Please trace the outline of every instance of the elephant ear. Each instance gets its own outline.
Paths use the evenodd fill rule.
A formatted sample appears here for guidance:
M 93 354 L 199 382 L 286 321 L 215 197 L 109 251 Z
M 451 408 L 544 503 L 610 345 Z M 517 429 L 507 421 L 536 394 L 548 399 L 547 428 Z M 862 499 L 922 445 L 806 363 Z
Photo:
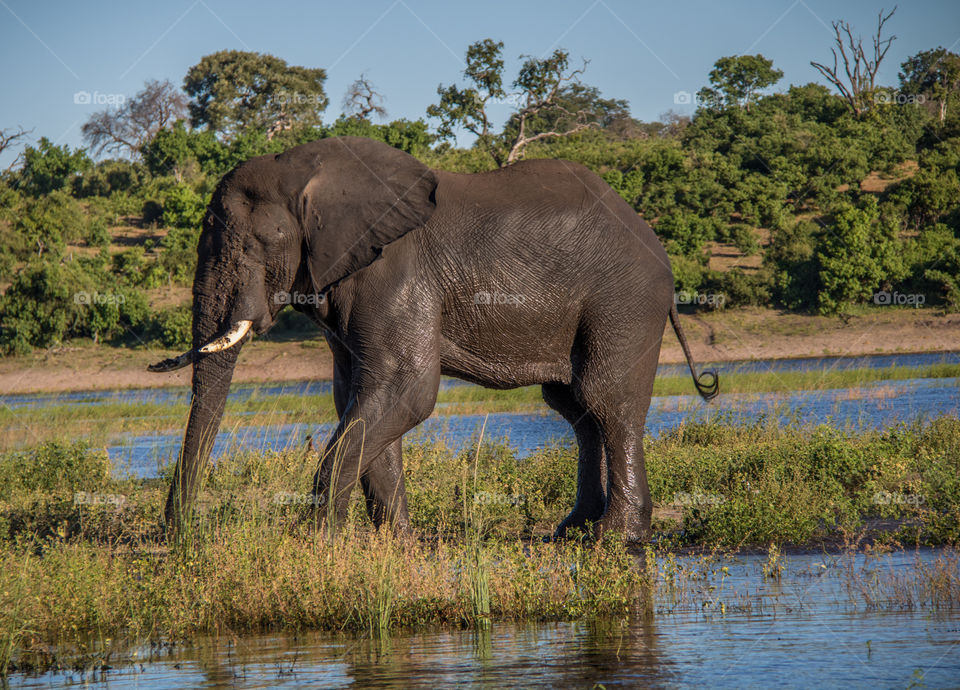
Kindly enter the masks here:
M 385 246 L 426 223 L 436 208 L 435 193 L 437 182 L 434 172 L 412 156 L 381 142 L 355 137 L 337 137 L 318 142 L 313 175 L 303 189 L 301 201 L 301 218 L 306 231 L 309 268 L 315 289 L 322 290 L 373 262 Z

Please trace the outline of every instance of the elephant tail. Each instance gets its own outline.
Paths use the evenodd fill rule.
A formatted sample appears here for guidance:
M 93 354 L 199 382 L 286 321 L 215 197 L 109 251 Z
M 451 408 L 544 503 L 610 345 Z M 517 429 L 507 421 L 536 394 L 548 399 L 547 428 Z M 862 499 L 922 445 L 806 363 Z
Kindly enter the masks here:
M 685 335 L 680 325 L 678 312 L 675 304 L 671 304 L 669 316 L 674 330 L 680 343 L 692 375 L 695 387 L 706 402 L 712 400 L 719 393 L 719 380 L 717 371 L 713 369 L 703 371 L 701 375 L 697 373 L 693 359 L 687 343 Z M 709 377 L 708 384 L 701 381 L 705 377 Z

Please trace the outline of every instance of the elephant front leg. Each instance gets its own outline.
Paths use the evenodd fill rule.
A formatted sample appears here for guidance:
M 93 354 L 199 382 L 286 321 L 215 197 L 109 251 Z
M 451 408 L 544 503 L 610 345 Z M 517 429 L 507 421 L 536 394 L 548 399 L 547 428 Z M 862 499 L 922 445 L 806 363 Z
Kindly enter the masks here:
M 401 380 L 414 381 L 405 387 L 384 384 L 374 392 L 366 393 L 362 399 L 355 394 L 347 405 L 336 431 L 328 446 L 314 479 L 314 499 L 326 519 L 328 530 L 333 531 L 346 520 L 351 492 L 357 481 L 363 485 L 369 511 L 376 524 L 390 518 L 402 531 L 409 526 L 402 468 L 401 437 L 429 415 L 435 402 L 439 380 L 439 369 L 432 375 L 397 377 Z M 363 390 L 369 390 L 368 386 L 359 386 Z
M 402 440 L 398 439 L 388 446 L 386 450 L 372 462 L 371 466 L 361 477 L 361 484 L 365 498 L 367 513 L 374 525 L 379 529 L 384 523 L 389 522 L 398 533 L 408 533 L 410 529 L 402 461 Z

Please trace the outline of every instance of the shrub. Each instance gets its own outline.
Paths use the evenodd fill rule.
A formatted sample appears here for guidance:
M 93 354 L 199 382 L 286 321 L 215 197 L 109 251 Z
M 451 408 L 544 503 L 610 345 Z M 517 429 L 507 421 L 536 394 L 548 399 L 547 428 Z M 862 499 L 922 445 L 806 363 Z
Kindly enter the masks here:
M 766 270 L 748 274 L 737 267 L 725 272 L 711 271 L 702 291 L 709 293 L 719 293 L 724 296 L 723 307 L 758 306 L 769 303 L 771 292 L 771 273 Z
M 66 243 L 84 239 L 88 232 L 87 217 L 80 203 L 62 191 L 54 191 L 39 197 L 26 197 L 19 211 L 14 228 L 16 236 L 12 251 L 23 260 L 31 255 L 42 255 L 48 252 L 56 254 L 62 253 Z
M 145 171 L 141 165 L 126 160 L 107 160 L 99 163 L 85 170 L 81 176 L 74 178 L 73 183 L 73 194 L 79 198 L 94 197 L 109 197 L 116 192 L 128 192 L 138 187 L 141 183 L 145 175 Z
M 151 335 L 153 339 L 159 342 L 168 349 L 181 350 L 186 350 L 192 347 L 192 309 L 188 306 L 180 306 L 157 311 L 153 316 L 153 322 L 151 326 Z
M 70 187 L 79 174 L 90 167 L 91 161 L 83 149 L 71 151 L 68 145 L 57 146 L 43 136 L 36 147 L 28 146 L 24 149 L 24 163 L 19 175 L 19 186 L 26 194 L 36 196 Z
M 159 287 L 166 278 L 166 272 L 157 261 L 147 259 L 144 247 L 132 247 L 115 254 L 111 257 L 112 266 L 111 271 L 121 283 L 133 286 L 139 286 L 147 289 Z
M 173 228 L 161 241 L 159 264 L 167 273 L 173 281 L 179 284 L 191 284 L 195 273 L 197 257 L 197 245 L 199 238 L 199 229 L 189 228 Z
M 165 227 L 174 228 L 199 228 L 205 212 L 206 202 L 191 187 L 179 184 L 167 192 L 163 207 L 162 222 Z
M 904 274 L 899 248 L 894 232 L 879 223 L 877 203 L 873 197 L 867 197 L 860 207 L 845 205 L 836 213 L 832 227 L 820 237 L 816 254 L 819 270 L 818 274 L 821 287 L 818 297 L 818 310 L 825 314 L 843 313 L 851 303 L 862 301 L 871 296 L 884 281 L 900 279 Z
M 0 350 L 9 353 L 26 353 L 33 347 L 47 347 L 58 344 L 71 337 L 90 337 L 96 340 L 114 338 L 143 325 L 150 312 L 145 295 L 135 288 L 119 286 L 106 269 L 106 255 L 93 258 L 79 258 L 63 263 L 34 259 L 17 275 L 0 302 Z
M 78 491 L 87 491 L 98 488 L 108 479 L 110 467 L 107 455 L 104 451 L 93 451 L 85 441 L 68 442 L 52 441 L 40 445 L 30 450 L 10 453 L 0 457 L 0 498 L 8 501 L 15 493 L 24 492 L 65 493 L 70 495 Z

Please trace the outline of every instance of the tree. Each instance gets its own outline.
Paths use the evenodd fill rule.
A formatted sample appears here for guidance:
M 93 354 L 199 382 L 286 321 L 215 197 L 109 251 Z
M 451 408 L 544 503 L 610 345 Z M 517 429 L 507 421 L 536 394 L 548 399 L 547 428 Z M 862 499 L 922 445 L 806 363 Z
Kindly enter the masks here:
M 159 131 L 154 138 L 143 147 L 143 160 L 152 175 L 165 175 L 172 174 L 177 182 L 182 182 L 192 166 L 201 168 L 206 172 L 215 173 L 220 171 L 225 154 L 222 146 L 211 131 L 188 130 L 182 121 L 178 121 L 173 126 Z
M 20 140 L 29 135 L 32 131 L 25 130 L 21 127 L 9 128 L 0 130 L 0 154 L 17 143 Z M 6 169 L 7 172 L 13 169 L 19 162 L 22 157 L 22 153 L 16 156 Z
M 341 115 L 330 127 L 323 132 L 323 136 L 362 136 L 378 140 L 396 148 L 416 156 L 420 155 L 429 149 L 435 138 L 429 131 L 427 123 L 421 119 L 414 121 L 403 119 L 396 120 L 386 124 L 375 124 L 366 119 L 353 116 Z
M 184 80 L 184 89 L 194 100 L 188 105 L 193 127 L 205 127 L 228 139 L 252 127 L 270 133 L 297 126 L 315 126 L 321 124 L 320 114 L 329 103 L 323 88 L 326 77 L 325 69 L 288 66 L 284 60 L 268 54 L 230 50 L 207 55 L 189 70 Z
M 346 92 L 343 102 L 343 111 L 352 117 L 365 120 L 373 113 L 383 119 L 386 115 L 386 110 L 382 105 L 384 98 L 380 93 L 376 91 L 374 85 L 362 74 L 361 77 L 352 83 Z
M 759 91 L 773 85 L 783 77 L 783 71 L 773 68 L 773 62 L 759 54 L 751 55 L 722 57 L 714 63 L 714 68 L 708 76 L 713 88 L 705 87 L 698 93 L 698 99 L 709 107 L 721 108 L 730 107 L 738 107 L 748 110 L 757 97 Z
M 63 253 L 65 243 L 81 239 L 87 232 L 87 219 L 79 202 L 63 191 L 56 190 L 36 196 L 27 196 L 18 211 L 14 227 L 16 235 L 15 241 L 6 247 L 23 259 L 32 253 L 41 256 L 46 252 L 55 255 Z
M 933 100 L 938 106 L 938 117 L 941 124 L 945 121 L 948 109 L 948 104 L 954 101 L 960 93 L 960 56 L 939 46 L 936 50 L 922 51 L 903 62 L 899 76 L 902 92 L 908 95 L 919 95 Z
M 867 111 L 876 88 L 876 78 L 880 65 L 896 36 L 892 36 L 886 39 L 882 38 L 883 27 L 896 11 L 896 6 L 889 14 L 884 15 L 882 9 L 879 14 L 876 35 L 872 37 L 872 55 L 868 59 L 861 37 L 854 39 L 851 25 L 843 20 L 833 22 L 835 48 L 830 48 L 833 55 L 833 67 L 828 67 L 823 64 L 811 61 L 811 65 L 819 71 L 839 92 L 854 115 L 858 117 Z M 840 73 L 839 60 L 843 62 L 843 74 Z
M 141 155 L 143 147 L 161 131 L 187 115 L 187 97 L 168 80 L 160 81 L 150 80 L 145 83 L 144 88 L 119 108 L 102 110 L 93 114 L 82 127 L 82 133 L 93 154 L 98 156 L 105 152 L 124 154 L 135 158 Z
M 45 137 L 41 137 L 37 147 L 27 146 L 23 154 L 24 164 L 20 172 L 19 187 L 27 194 L 36 196 L 46 194 L 64 188 L 80 173 L 90 167 L 92 163 L 83 148 L 71 151 L 68 145 L 57 146 Z
M 455 127 L 460 126 L 477 136 L 476 146 L 487 151 L 499 166 L 509 165 L 522 157 L 525 146 L 535 141 L 569 136 L 588 128 L 598 126 L 597 114 L 583 110 L 573 110 L 564 105 L 562 94 L 565 88 L 577 84 L 586 67 L 568 72 L 569 53 L 558 49 L 549 57 L 542 59 L 527 57 L 512 85 L 517 91 L 509 94 L 503 87 L 503 43 L 485 39 L 468 46 L 464 76 L 474 84 L 462 89 L 454 85 L 437 87 L 441 103 L 427 107 L 427 115 L 441 120 L 437 130 L 440 138 L 453 138 Z M 487 108 L 494 102 L 513 104 L 520 107 L 512 115 L 505 132 L 496 134 Z M 551 123 L 559 125 L 557 129 L 546 129 Z
M 195 229 L 200 227 L 202 221 L 206 211 L 207 201 L 198 194 L 189 186 L 179 184 L 168 191 L 164 202 L 162 220 L 164 227 L 189 228 Z
M 818 297 L 819 312 L 826 314 L 843 314 L 851 303 L 867 299 L 887 280 L 901 278 L 903 271 L 901 251 L 892 228 L 886 227 L 880 222 L 876 198 L 867 196 L 860 207 L 844 204 L 835 214 L 833 224 L 822 236 L 816 255 L 819 266 L 819 279 L 821 287 Z
M 556 94 L 556 107 L 547 109 L 529 118 L 527 125 L 528 131 L 564 131 L 577 125 L 576 113 L 589 113 L 596 126 L 620 138 L 645 138 L 649 135 L 641 123 L 631 117 L 628 102 L 623 99 L 608 99 L 602 97 L 598 88 L 577 82 L 572 82 L 562 87 Z M 508 136 L 515 136 L 518 125 L 518 114 L 513 114 L 507 124 L 504 132 Z

